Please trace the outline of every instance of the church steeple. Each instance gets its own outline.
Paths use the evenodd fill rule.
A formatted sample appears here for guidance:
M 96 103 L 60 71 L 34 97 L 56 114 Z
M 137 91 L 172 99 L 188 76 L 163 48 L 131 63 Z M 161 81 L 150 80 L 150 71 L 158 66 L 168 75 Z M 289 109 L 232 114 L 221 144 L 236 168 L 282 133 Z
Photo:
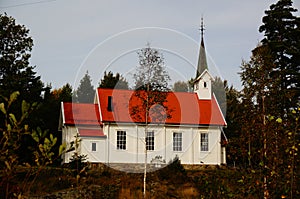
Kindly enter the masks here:
M 212 98 L 212 82 L 214 79 L 209 72 L 206 57 L 206 55 L 204 43 L 204 31 L 203 18 L 201 18 L 201 25 L 200 29 L 201 33 L 201 41 L 200 45 L 198 61 L 196 77 L 194 83 L 194 92 L 198 94 L 197 95 L 199 100 L 211 100 Z
M 198 62 L 196 76 L 196 80 L 207 68 L 208 70 L 208 66 L 207 64 L 205 48 L 204 43 L 204 30 L 205 30 L 203 22 L 203 16 L 201 19 L 200 34 L 201 32 L 201 42 L 199 52 Z

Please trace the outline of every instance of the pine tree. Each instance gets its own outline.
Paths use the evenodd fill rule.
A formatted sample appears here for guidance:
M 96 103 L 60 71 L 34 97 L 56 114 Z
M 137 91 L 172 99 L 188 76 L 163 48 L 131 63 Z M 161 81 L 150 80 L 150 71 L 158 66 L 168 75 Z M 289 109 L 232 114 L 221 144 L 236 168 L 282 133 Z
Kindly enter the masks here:
M 125 78 L 124 78 L 118 73 L 116 73 L 115 77 L 114 75 L 111 71 L 108 73 L 107 74 L 105 70 L 103 79 L 101 79 L 101 80 L 98 87 L 101 88 L 121 89 L 129 89 L 128 84 L 128 83 Z
M 95 94 L 95 90 L 91 82 L 91 78 L 87 71 L 84 77 L 80 80 L 80 84 L 77 90 L 76 91 L 76 96 L 75 98 L 77 102 L 82 103 L 92 103 L 94 99 Z

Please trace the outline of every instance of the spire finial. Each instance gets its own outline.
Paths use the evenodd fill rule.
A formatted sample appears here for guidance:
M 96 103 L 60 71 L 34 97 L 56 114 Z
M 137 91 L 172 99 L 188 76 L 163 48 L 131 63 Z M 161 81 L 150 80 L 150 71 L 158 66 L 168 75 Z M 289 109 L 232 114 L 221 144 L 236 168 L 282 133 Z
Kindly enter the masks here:
M 206 55 L 204 43 L 204 30 L 205 30 L 203 21 L 203 17 L 201 17 L 201 25 L 199 29 L 201 34 L 201 38 L 199 54 L 198 61 L 196 77 L 197 79 L 206 69 L 207 71 L 208 67 L 206 59 Z
M 205 27 L 204 29 L 203 17 L 202 15 L 201 20 L 201 24 L 200 28 L 201 34 L 201 38 L 203 38 Z

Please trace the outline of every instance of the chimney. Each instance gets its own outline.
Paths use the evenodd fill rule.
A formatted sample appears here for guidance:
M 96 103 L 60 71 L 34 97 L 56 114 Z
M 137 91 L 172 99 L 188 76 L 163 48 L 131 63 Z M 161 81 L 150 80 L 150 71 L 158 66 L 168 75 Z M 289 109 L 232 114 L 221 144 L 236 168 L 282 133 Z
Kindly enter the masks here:
M 113 112 L 113 101 L 111 100 L 113 100 L 112 96 L 108 96 L 108 103 L 107 110 L 111 112 L 112 110 Z

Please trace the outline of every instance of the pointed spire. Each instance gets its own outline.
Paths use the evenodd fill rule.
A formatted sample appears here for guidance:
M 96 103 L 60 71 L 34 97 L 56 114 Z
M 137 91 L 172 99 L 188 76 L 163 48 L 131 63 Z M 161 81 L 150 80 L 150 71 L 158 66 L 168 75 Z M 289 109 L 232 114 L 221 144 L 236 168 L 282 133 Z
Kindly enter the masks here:
M 200 33 L 201 31 L 201 42 L 199 52 L 198 62 L 197 69 L 196 78 L 197 78 L 206 70 L 204 69 L 208 69 L 207 61 L 206 60 L 206 55 L 204 43 L 204 30 L 205 30 L 203 22 L 203 16 L 201 19 Z

